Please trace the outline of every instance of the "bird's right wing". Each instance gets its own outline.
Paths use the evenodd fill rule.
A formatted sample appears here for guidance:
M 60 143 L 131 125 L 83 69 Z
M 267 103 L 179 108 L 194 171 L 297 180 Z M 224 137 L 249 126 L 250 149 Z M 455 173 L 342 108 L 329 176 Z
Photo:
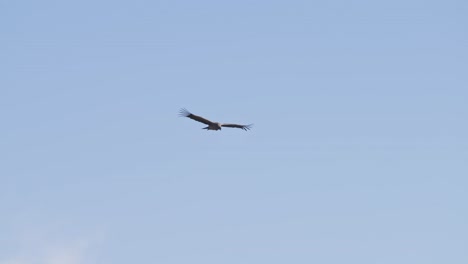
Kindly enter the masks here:
M 240 128 L 246 131 L 252 129 L 250 128 L 254 125 L 252 124 L 247 125 L 231 124 L 222 124 L 222 127 Z
M 180 111 L 180 116 L 188 117 L 189 118 L 194 120 L 211 126 L 212 122 L 200 116 L 195 115 L 191 113 L 187 110 L 184 108 L 183 107 Z

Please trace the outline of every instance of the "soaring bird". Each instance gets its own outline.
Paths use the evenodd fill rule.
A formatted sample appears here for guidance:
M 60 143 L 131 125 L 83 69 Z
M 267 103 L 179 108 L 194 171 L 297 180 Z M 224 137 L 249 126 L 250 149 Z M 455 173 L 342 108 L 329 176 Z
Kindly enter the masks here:
M 205 124 L 209 126 L 206 127 L 202 129 L 211 130 L 221 130 L 222 128 L 223 127 L 240 128 L 246 131 L 251 129 L 249 128 L 251 128 L 253 124 L 246 125 L 232 124 L 227 124 L 215 122 L 213 122 L 204 118 L 200 116 L 194 115 L 184 108 L 183 107 L 180 111 L 180 116 L 183 116 Z

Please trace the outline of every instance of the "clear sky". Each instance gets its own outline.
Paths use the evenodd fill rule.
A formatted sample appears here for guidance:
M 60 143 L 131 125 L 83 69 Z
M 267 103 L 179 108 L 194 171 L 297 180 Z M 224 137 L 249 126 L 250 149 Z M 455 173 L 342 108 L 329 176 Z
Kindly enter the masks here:
M 323 1 L 149 1 L 102 1 L 21 0 L 0 2 L 0 264 L 162 263 L 166 264 L 311 263 L 337 264 L 348 263 L 365 264 L 468 263 L 468 2 L 463 0 Z M 225 128 L 221 131 L 202 131 L 203 124 L 177 116 L 180 107 L 218 122 L 255 123 L 252 131 Z

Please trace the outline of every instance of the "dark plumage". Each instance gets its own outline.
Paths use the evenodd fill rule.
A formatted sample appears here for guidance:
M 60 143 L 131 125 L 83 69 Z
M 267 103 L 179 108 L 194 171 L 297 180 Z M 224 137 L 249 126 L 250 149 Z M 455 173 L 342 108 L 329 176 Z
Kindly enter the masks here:
M 187 117 L 194 120 L 205 124 L 209 126 L 206 127 L 202 129 L 211 130 L 221 130 L 222 127 L 224 127 L 239 128 L 247 131 L 248 130 L 254 125 L 252 124 L 247 125 L 231 124 L 226 124 L 215 122 L 213 122 L 204 118 L 200 116 L 194 115 L 184 108 L 183 107 L 180 111 L 180 116 Z

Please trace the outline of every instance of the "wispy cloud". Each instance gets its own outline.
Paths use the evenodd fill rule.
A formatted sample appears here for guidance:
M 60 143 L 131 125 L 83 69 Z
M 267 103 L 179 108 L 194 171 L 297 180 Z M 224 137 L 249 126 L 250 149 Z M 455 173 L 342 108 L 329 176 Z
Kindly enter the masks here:
M 0 264 L 76 264 L 87 263 L 85 260 L 87 256 L 86 247 L 79 245 L 67 244 L 69 245 L 55 246 L 48 246 L 38 245 L 42 249 L 35 249 L 30 251 L 27 249 L 23 249 L 18 252 L 15 256 L 11 256 L 5 260 L 0 260 Z
M 36 235 L 32 235 L 27 238 L 22 237 L 18 243 L 18 247 L 15 252 L 8 256 L 2 256 L 0 259 L 0 264 L 85 264 L 94 263 L 93 258 L 93 250 L 92 246 L 96 244 L 97 241 L 95 237 L 93 238 L 78 239 L 62 238 L 39 237 Z

